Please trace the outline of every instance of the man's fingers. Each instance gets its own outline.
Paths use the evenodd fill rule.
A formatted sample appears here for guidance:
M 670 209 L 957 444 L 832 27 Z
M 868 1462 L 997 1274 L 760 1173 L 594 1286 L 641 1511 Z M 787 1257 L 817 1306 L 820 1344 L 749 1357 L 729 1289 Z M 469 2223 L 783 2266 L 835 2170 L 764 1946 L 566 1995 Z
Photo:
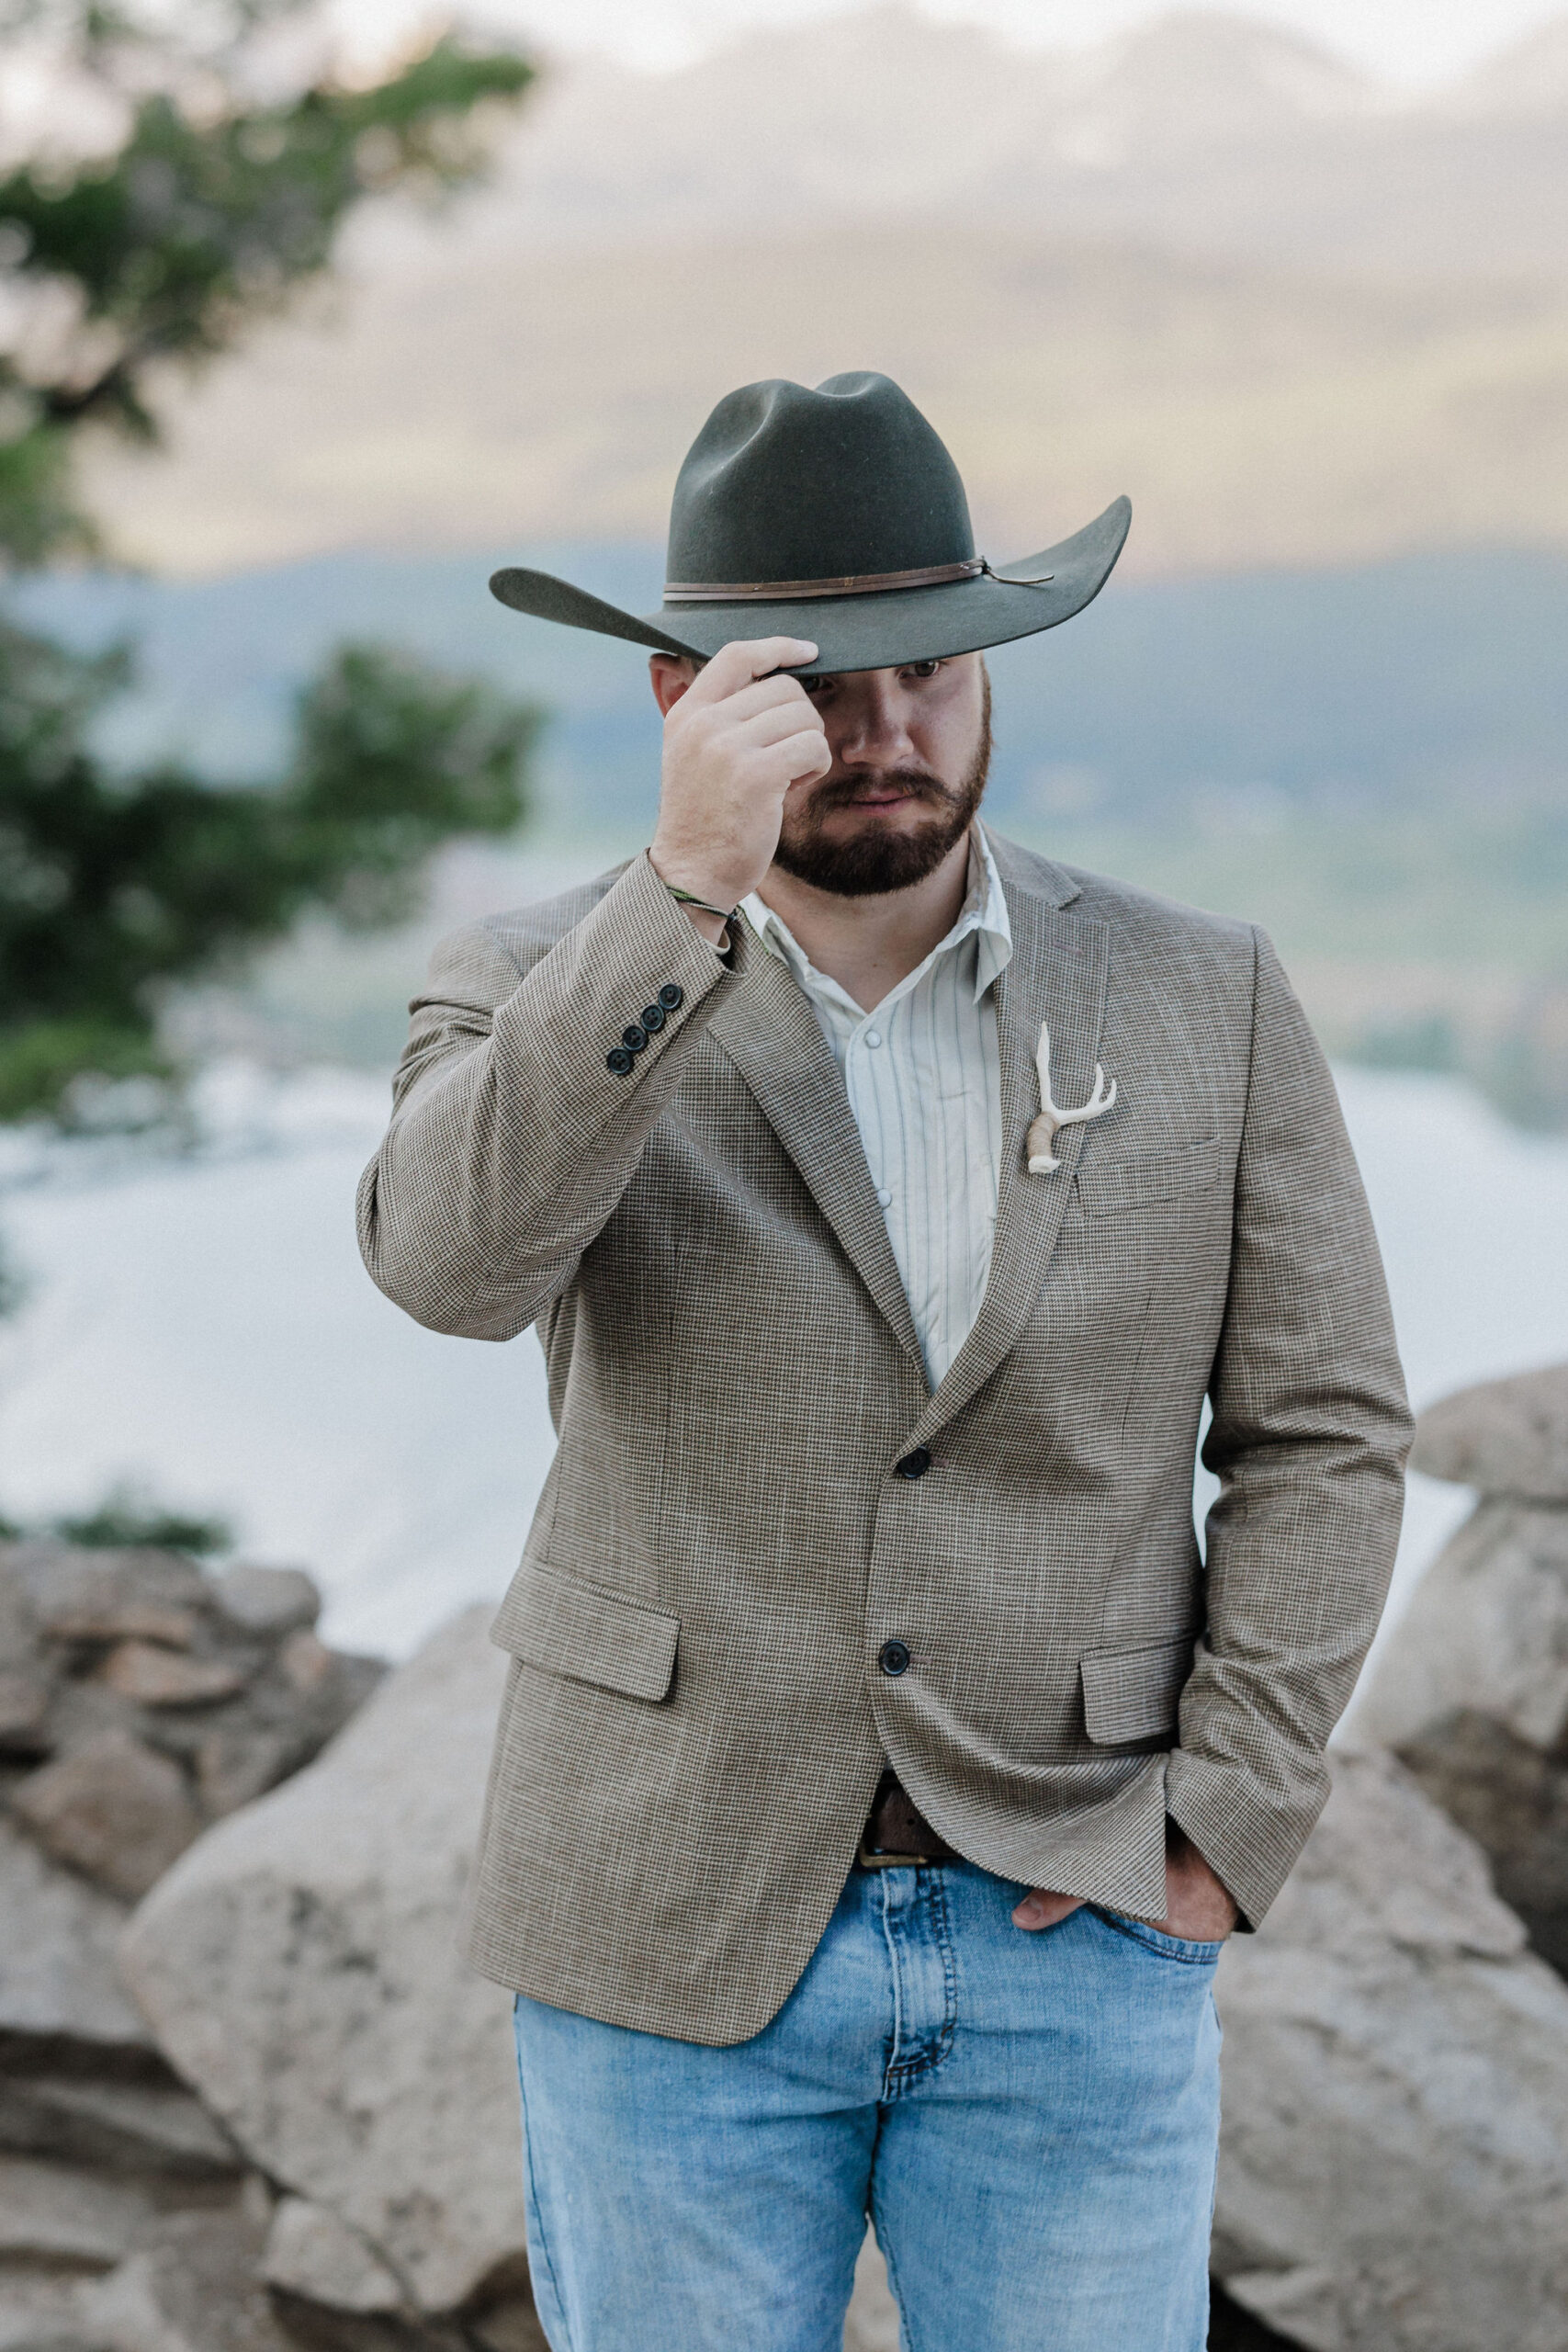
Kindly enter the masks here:
M 1027 1930 L 1037 1930 L 1056 1925 L 1082 1905 L 1083 1899 L 1049 1890 L 1034 1889 L 1015 1907 L 1011 1916 L 1014 1924 Z
M 817 643 L 784 636 L 755 640 L 734 640 L 725 646 L 706 662 L 688 690 L 686 699 L 705 702 L 717 702 L 776 671 L 803 667 L 817 658 Z

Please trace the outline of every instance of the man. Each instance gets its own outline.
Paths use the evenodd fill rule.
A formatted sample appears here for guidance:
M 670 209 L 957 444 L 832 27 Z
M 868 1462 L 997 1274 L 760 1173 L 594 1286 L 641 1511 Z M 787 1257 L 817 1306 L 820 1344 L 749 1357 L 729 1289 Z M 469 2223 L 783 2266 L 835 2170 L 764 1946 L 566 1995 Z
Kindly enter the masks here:
M 493 1637 L 512 1655 L 471 1908 L 475 1962 L 515 1992 L 535 2297 L 556 2352 L 829 2352 L 869 2211 L 915 2352 L 1201 2352 L 1218 2120 L 1213 1970 L 1226 1934 L 1263 1917 L 1325 1798 L 1325 1746 L 1374 1630 L 1395 1545 L 1408 1421 L 1376 1248 L 1327 1071 L 1263 935 L 1024 853 L 976 822 L 990 745 L 984 647 L 1064 621 L 1103 584 L 1128 527 L 1124 500 L 1063 546 L 998 573 L 975 555 L 961 482 L 938 436 L 886 378 L 752 385 L 721 401 L 681 471 L 663 608 L 639 619 L 537 572 L 498 573 L 494 591 L 519 609 L 649 644 L 665 750 L 650 851 L 562 899 L 475 925 L 440 948 L 399 1076 L 393 1124 L 361 1191 L 362 1247 L 381 1287 L 434 1329 L 496 1340 L 540 1324 L 560 1446 Z M 1218 1495 L 1201 1561 L 1190 1519 L 1194 1450 L 1205 1396 Z

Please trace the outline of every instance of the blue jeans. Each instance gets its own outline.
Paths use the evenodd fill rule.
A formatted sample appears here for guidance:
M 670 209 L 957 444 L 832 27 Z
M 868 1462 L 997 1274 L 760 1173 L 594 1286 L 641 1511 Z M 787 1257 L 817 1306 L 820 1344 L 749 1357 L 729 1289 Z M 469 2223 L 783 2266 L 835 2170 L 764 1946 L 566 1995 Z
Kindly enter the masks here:
M 901 2312 L 904 2352 L 1202 2352 L 1207 2332 L 1207 2261 L 1217 2143 L 1219 2027 L 1210 1990 L 1219 1945 L 1181 1941 L 1116 1915 L 1084 1906 L 1053 1929 L 1026 1933 L 1009 1916 L 1025 1890 L 966 1864 L 852 1872 L 813 1960 L 777 2017 L 747 2043 L 715 2049 L 606 2025 L 519 1996 L 514 2018 L 524 2109 L 528 2233 L 536 2309 L 554 2352 L 840 2352 L 854 2265 L 870 2212 Z

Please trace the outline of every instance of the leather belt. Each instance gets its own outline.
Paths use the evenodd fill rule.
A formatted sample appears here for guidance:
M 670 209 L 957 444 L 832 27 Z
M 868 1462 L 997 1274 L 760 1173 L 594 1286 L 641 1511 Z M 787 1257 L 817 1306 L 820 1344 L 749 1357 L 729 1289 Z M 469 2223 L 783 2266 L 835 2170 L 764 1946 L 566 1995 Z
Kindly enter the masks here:
M 858 1865 L 865 1869 L 934 1865 L 963 1859 L 924 1819 L 891 1769 L 883 1773 L 862 1836 L 857 1855 Z

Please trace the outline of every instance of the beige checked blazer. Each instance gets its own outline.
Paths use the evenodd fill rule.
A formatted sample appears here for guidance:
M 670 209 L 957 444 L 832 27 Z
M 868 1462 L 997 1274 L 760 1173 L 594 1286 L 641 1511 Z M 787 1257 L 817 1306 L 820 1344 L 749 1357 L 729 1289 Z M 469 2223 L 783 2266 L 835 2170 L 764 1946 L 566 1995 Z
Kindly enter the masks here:
M 1256 1924 L 1282 1883 L 1326 1795 L 1323 1750 L 1376 1625 L 1395 1548 L 1409 1422 L 1378 1252 L 1328 1072 L 1262 933 L 1035 857 L 993 835 L 1016 947 L 998 987 L 1005 1139 L 992 1273 L 976 1325 L 933 1395 L 839 1070 L 793 976 L 746 933 L 728 970 L 698 937 L 643 858 L 551 901 L 471 925 L 439 947 L 397 1080 L 393 1122 L 360 1190 L 361 1247 L 378 1284 L 423 1324 L 498 1340 L 539 1324 L 560 1445 L 493 1636 L 511 1657 L 468 1928 L 478 1968 L 548 2003 L 628 2026 L 719 2045 L 760 2031 L 797 1982 L 841 1891 L 886 1756 L 934 1826 L 987 1871 L 1146 1917 L 1164 1911 L 1164 1820 L 1182 1825 Z M 1057 1171 L 1030 1175 L 1022 1142 L 1039 1105 L 1033 1050 L 1048 1021 L 1058 1101 L 1082 1101 L 1099 1060 L 1118 1084 L 1114 1109 L 1060 1136 Z M 1222 1480 L 1201 1562 L 1190 1515 L 1194 1448 L 1206 1394 L 1213 1409 L 1203 1456 Z M 624 1077 L 605 1056 L 663 992 L 668 1014 Z M 897 1677 L 877 1663 L 890 1638 L 912 1657 Z

